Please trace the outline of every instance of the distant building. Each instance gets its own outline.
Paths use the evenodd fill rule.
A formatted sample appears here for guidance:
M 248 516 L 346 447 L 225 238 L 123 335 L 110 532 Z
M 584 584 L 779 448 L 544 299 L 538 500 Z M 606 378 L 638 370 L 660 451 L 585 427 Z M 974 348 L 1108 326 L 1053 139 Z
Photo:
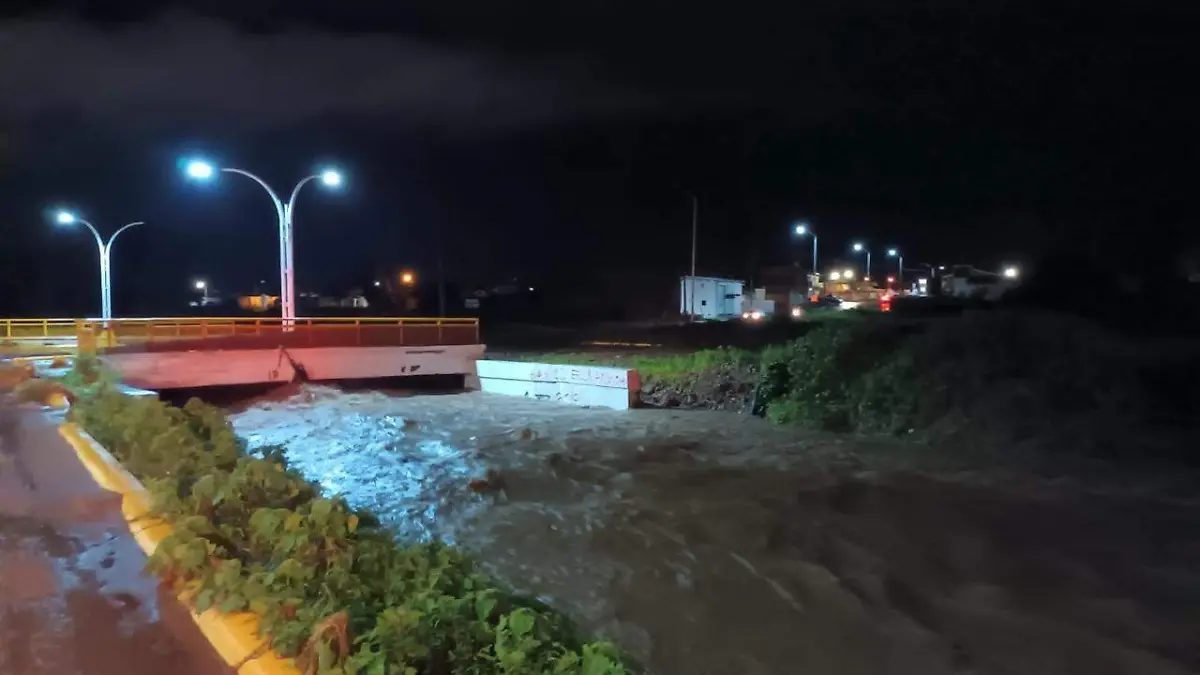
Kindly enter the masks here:
M 264 312 L 277 307 L 280 299 L 279 296 L 275 296 L 265 294 L 238 296 L 238 305 L 242 310 Z
M 1004 274 L 977 269 L 970 265 L 955 265 L 940 279 L 942 294 L 950 297 L 989 300 L 997 300 L 1009 290 L 1016 286 L 1018 282 L 1016 278 L 1007 278 Z
M 716 320 L 729 319 L 740 317 L 742 312 L 742 301 L 744 281 L 712 277 L 686 276 L 680 279 L 680 313 L 685 316 Z
M 764 267 L 759 274 L 759 280 L 764 292 L 764 299 L 772 301 L 775 307 L 784 310 L 802 306 L 814 292 L 815 279 L 804 269 L 795 265 L 785 266 Z

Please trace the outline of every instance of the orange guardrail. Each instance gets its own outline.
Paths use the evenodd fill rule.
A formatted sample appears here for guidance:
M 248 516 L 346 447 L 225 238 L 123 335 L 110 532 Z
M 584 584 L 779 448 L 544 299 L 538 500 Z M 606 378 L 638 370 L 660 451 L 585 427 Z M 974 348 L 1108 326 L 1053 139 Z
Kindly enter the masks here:
M 91 351 L 93 345 L 102 349 L 137 348 L 170 349 L 170 343 L 189 343 L 203 341 L 235 347 L 282 346 L 352 346 L 478 344 L 480 338 L 478 318 L 432 317 L 339 317 L 294 319 L 245 317 L 171 317 L 113 319 L 106 323 L 96 319 L 0 319 L 0 340 L 29 341 L 54 338 L 75 339 L 80 347 Z

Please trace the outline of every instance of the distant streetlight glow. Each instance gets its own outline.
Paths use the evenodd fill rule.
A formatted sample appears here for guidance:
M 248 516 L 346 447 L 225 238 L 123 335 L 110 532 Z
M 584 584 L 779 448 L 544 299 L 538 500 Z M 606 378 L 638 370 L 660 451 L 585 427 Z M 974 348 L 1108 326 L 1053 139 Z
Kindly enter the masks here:
M 1014 279 L 1018 278 L 1020 273 L 1018 268 L 1010 266 L 1003 270 L 1003 277 L 1010 279 Z
M 342 176 L 337 170 L 327 169 L 320 173 L 321 182 L 328 187 L 339 187 L 342 183 Z
M 207 288 L 206 282 L 202 280 L 197 280 L 194 285 L 197 290 L 203 290 Z
M 304 177 L 294 187 L 286 204 L 265 181 L 256 175 L 242 169 L 227 167 L 218 167 L 212 163 L 201 159 L 191 159 L 184 164 L 184 172 L 189 178 L 199 181 L 207 181 L 215 179 L 218 172 L 239 174 L 251 179 L 266 191 L 275 207 L 279 230 L 281 290 L 281 313 L 285 325 L 290 327 L 295 316 L 294 260 L 293 220 L 296 201 L 302 187 L 310 181 L 318 180 L 328 188 L 340 187 L 343 183 L 342 173 L 330 168 L 324 169 L 320 172 Z
M 831 281 L 839 281 L 842 276 L 841 272 L 835 270 L 830 272 L 829 277 Z
M 415 274 L 410 271 L 406 271 L 401 274 L 400 280 L 402 284 L 406 286 L 412 286 L 415 281 Z
M 208 180 L 213 178 L 215 174 L 215 170 L 212 164 L 201 160 L 193 160 L 186 163 L 185 171 L 188 177 L 199 180 Z
M 105 241 L 95 226 L 88 221 L 67 210 L 60 210 L 55 213 L 54 219 L 57 224 L 67 226 L 77 224 L 82 224 L 89 230 L 94 237 L 98 248 L 100 263 L 101 309 L 101 318 L 107 326 L 112 317 L 111 280 L 111 252 L 113 243 L 121 233 L 144 222 L 140 221 L 131 222 L 119 228 Z
M 842 274 L 842 279 L 849 281 L 855 279 L 855 272 L 851 269 L 846 269 Z
M 375 281 L 374 284 L 375 287 L 379 287 L 382 285 L 380 281 Z

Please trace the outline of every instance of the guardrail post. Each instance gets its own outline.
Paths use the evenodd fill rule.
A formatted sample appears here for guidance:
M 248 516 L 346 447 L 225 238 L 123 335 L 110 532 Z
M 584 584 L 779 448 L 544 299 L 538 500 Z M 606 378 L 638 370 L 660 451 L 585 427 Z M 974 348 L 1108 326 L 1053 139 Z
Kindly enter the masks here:
M 405 340 L 404 329 L 404 319 L 400 318 L 402 319 L 398 319 L 398 329 L 400 347 L 406 344 Z
M 356 336 L 356 346 L 362 346 L 362 333 L 361 320 L 356 318 L 354 324 Z
M 444 344 L 443 335 L 443 322 L 441 318 L 436 320 L 437 338 L 437 344 L 441 345 Z

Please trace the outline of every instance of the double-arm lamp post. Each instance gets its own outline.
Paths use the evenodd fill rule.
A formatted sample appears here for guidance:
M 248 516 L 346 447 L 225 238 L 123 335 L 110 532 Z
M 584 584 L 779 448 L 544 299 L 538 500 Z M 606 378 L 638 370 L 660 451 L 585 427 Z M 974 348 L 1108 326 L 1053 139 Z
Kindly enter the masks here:
M 191 160 L 185 164 L 184 169 L 186 176 L 194 180 L 205 181 L 215 180 L 219 172 L 238 174 L 253 180 L 267 192 L 275 208 L 278 222 L 279 233 L 281 289 L 281 314 L 285 326 L 290 325 L 295 316 L 294 268 L 293 248 L 293 220 L 296 201 L 302 187 L 311 181 L 318 180 L 327 188 L 337 188 L 343 184 L 343 175 L 334 169 L 326 169 L 303 178 L 295 185 L 287 202 L 283 201 L 275 190 L 261 178 L 247 171 L 238 168 L 222 167 L 218 168 L 211 163 L 201 160 Z
M 113 244 L 119 235 L 125 231 L 143 223 L 142 221 L 131 222 L 119 228 L 105 241 L 95 226 L 90 222 L 69 211 L 61 210 L 55 216 L 56 223 L 63 226 L 82 224 L 92 233 L 98 248 L 100 265 L 101 309 L 101 318 L 106 325 L 112 320 L 111 277 L 111 254 Z

